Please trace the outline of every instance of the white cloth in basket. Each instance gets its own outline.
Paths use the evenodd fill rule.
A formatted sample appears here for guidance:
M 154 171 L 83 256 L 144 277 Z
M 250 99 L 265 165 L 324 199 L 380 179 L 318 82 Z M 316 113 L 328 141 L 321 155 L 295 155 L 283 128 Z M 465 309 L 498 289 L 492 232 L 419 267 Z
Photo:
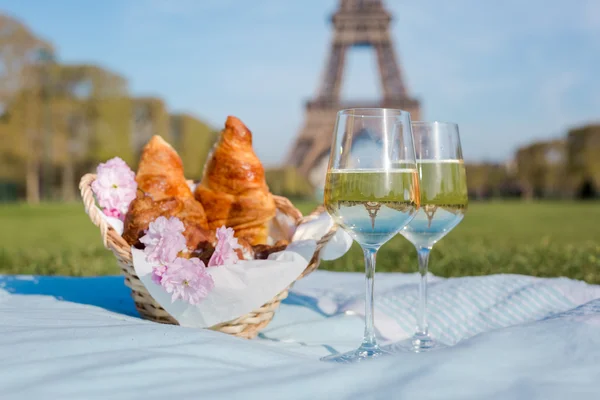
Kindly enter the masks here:
M 236 319 L 257 309 L 271 300 L 296 280 L 307 267 L 316 249 L 317 241 L 329 232 L 333 225 L 331 217 L 326 213 L 322 213 L 315 218 L 296 227 L 295 221 L 279 211 L 271 223 L 270 236 L 271 243 L 281 239 L 292 240 L 284 251 L 272 254 L 265 260 L 244 260 L 237 263 L 207 269 L 214 282 L 214 288 L 200 304 L 191 305 L 181 300 L 171 301 L 171 295 L 152 280 L 152 270 L 154 265 L 147 262 L 143 251 L 131 247 L 134 268 L 138 277 L 154 300 L 172 316 L 183 327 L 206 328 Z M 346 254 L 352 243 L 352 239 L 340 229 L 322 250 L 321 259 L 334 259 Z M 102 214 L 104 219 L 121 235 L 124 225 L 118 220 Z

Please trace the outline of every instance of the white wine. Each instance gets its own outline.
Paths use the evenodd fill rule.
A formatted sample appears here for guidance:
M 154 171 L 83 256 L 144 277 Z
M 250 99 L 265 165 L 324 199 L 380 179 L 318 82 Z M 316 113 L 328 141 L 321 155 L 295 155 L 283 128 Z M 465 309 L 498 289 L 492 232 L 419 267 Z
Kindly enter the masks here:
M 348 232 L 359 244 L 369 246 L 380 246 L 400 231 L 415 214 L 419 204 L 419 188 L 417 170 L 408 168 L 387 170 L 360 169 L 348 170 L 331 170 L 327 172 L 324 199 L 325 206 L 335 222 Z
M 415 217 L 400 233 L 417 247 L 431 247 L 457 225 L 462 220 L 468 205 L 468 197 L 466 183 L 466 174 L 463 160 L 422 160 L 417 162 L 420 179 L 420 209 Z

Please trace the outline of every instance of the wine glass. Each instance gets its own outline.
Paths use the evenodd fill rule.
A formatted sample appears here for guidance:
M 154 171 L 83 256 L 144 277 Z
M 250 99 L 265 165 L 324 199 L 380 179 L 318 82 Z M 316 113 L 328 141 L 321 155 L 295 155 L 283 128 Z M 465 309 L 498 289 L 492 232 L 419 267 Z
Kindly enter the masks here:
M 347 232 L 363 249 L 366 273 L 365 329 L 363 342 L 358 349 L 347 353 L 328 356 L 322 360 L 349 363 L 380 356 L 384 353 L 377 343 L 374 331 L 374 317 L 373 296 L 376 255 L 379 248 L 398 233 L 416 214 L 419 203 L 419 183 L 409 113 L 401 110 L 385 109 L 349 109 L 338 111 L 324 191 L 324 204 L 335 223 Z
M 429 256 L 433 246 L 462 221 L 468 205 L 468 198 L 465 168 L 462 153 L 458 125 L 451 123 L 414 121 L 412 126 L 420 183 L 420 208 L 416 216 L 399 232 L 414 245 L 417 251 L 420 275 L 419 296 L 416 319 L 417 327 L 408 347 L 415 352 L 425 351 L 444 346 L 441 342 L 436 341 L 429 335 L 426 316 L 427 302 L 427 275 Z

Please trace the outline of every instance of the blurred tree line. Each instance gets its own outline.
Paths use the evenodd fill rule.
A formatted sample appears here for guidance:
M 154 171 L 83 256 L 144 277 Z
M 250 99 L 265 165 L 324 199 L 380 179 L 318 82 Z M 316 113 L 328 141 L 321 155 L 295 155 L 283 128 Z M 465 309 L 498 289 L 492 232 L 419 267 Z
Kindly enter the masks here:
M 498 164 L 467 164 L 467 177 L 470 196 L 475 199 L 481 199 L 497 197 L 521 197 L 527 199 L 589 199 L 598 197 L 600 193 L 600 125 L 587 125 L 570 130 L 564 139 L 560 139 L 534 143 L 518 149 L 512 161 L 504 165 Z
M 142 148 L 152 135 L 161 135 L 178 150 L 189 178 L 199 178 L 205 161 L 217 134 L 216 130 L 191 115 L 169 113 L 164 102 L 157 98 L 137 98 L 129 95 L 126 80 L 117 74 L 95 65 L 66 65 L 58 62 L 52 45 L 37 37 L 23 24 L 9 17 L 0 15 L 0 200 L 13 200 L 25 197 L 28 202 L 35 203 L 41 199 L 70 201 L 77 198 L 77 184 L 81 175 L 94 169 L 99 162 L 118 156 L 135 169 Z
M 209 152 L 218 136 L 218 131 L 191 115 L 185 114 L 170 114 L 161 99 L 132 97 L 128 92 L 126 80 L 118 74 L 95 65 L 65 65 L 57 61 L 56 52 L 51 44 L 36 36 L 28 27 L 16 20 L 0 14 L 0 201 L 13 201 L 25 198 L 30 204 L 45 200 L 73 201 L 78 198 L 77 187 L 80 176 L 94 170 L 97 164 L 118 155 L 135 169 L 143 146 L 154 135 L 160 135 L 173 145 L 182 158 L 188 179 L 199 179 Z M 274 193 L 293 198 L 307 197 L 314 193 L 307 180 L 291 168 L 284 167 L 266 170 L 267 182 Z
M 128 92 L 127 81 L 118 74 L 95 65 L 66 65 L 58 62 L 54 47 L 36 35 L 19 21 L 0 14 L 0 201 L 12 201 L 25 198 L 28 202 L 35 203 L 41 200 L 58 200 L 71 201 L 77 199 L 77 185 L 80 176 L 95 169 L 97 163 L 119 155 L 135 170 L 143 145 L 155 134 L 163 136 L 181 155 L 188 179 L 199 179 L 208 154 L 219 132 L 190 114 L 170 114 L 161 99 L 132 97 Z M 518 150 L 513 160 L 505 164 L 483 163 L 466 165 L 470 196 L 475 199 L 504 197 L 543 198 L 595 198 L 600 190 L 600 125 L 590 125 L 571 130 L 564 139 L 534 143 Z M 273 193 L 292 198 L 313 197 L 315 192 L 306 179 L 291 166 L 266 170 L 267 182 Z

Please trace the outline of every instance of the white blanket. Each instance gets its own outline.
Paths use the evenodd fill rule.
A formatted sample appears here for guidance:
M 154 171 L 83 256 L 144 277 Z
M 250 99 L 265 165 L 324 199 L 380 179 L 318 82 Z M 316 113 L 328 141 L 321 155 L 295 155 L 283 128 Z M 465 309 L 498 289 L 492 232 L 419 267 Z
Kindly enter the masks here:
M 362 336 L 363 278 L 360 274 L 318 272 L 298 282 L 274 319 L 257 340 L 249 341 L 214 332 L 157 324 L 139 319 L 122 277 L 90 278 L 0 277 L 0 399 L 207 399 L 211 398 L 250 399 L 392 398 L 397 399 L 600 399 L 600 287 L 564 279 L 548 279 L 503 275 L 473 278 L 444 279 L 432 278 L 430 321 L 432 334 L 453 347 L 422 354 L 404 353 L 354 365 L 338 365 L 317 361 L 321 356 L 356 348 Z M 417 276 L 401 274 L 378 274 L 376 278 L 376 326 L 382 342 L 389 343 L 407 338 L 412 333 Z

